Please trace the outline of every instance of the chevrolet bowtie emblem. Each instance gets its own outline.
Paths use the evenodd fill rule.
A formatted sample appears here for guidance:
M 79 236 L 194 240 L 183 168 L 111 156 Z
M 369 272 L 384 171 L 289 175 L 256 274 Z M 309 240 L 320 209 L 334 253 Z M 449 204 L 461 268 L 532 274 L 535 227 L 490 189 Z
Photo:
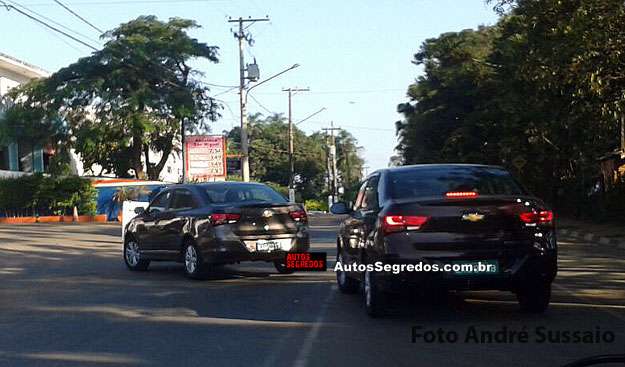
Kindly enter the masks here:
M 484 219 L 485 215 L 477 213 L 469 213 L 471 214 L 466 214 L 462 215 L 462 220 L 464 220 L 472 222 L 476 222 L 480 221 Z

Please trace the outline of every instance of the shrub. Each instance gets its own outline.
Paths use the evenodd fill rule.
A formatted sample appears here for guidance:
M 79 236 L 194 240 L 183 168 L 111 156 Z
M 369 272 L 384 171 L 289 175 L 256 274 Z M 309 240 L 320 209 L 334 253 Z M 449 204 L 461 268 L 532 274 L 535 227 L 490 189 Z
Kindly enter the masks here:
M 307 211 L 328 211 L 328 203 L 322 200 L 310 199 L 305 201 L 305 207 Z
M 78 213 L 82 215 L 92 215 L 96 214 L 97 190 L 91 185 L 91 181 L 77 176 L 57 177 L 49 177 L 38 174 L 20 177 L 0 180 L 0 215 L 9 216 L 64 215 L 68 215 L 72 213 L 74 207 L 78 208 Z

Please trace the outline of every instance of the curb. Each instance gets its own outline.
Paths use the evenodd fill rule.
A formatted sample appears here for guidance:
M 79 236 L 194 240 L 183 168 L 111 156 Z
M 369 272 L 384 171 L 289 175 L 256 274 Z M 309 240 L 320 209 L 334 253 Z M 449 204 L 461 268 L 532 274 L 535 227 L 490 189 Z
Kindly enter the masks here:
M 583 233 L 578 231 L 566 229 L 560 229 L 557 234 L 561 235 L 571 237 L 578 239 L 582 239 L 589 242 L 593 242 L 600 245 L 610 246 L 616 248 L 625 249 L 625 242 L 607 237 L 601 236 L 591 233 Z

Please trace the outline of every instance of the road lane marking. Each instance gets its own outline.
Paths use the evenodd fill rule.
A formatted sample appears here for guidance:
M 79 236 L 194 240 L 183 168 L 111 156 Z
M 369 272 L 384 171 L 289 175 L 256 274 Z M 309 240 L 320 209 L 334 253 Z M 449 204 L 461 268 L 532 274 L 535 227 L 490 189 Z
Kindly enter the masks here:
M 593 306 L 600 309 L 613 316 L 625 322 L 625 316 L 619 314 L 612 309 L 625 309 L 625 306 L 616 305 L 594 304 Z M 568 288 L 562 285 L 558 284 L 554 284 L 554 286 L 568 293 L 574 297 L 583 301 L 588 302 L 592 302 L 592 300 L 586 297 L 582 296 L 576 294 Z
M 305 367 L 311 354 L 313 345 L 319 334 L 325 316 L 331 300 L 336 293 L 337 286 L 333 285 L 324 300 L 321 307 L 318 315 L 312 327 L 307 334 L 305 339 L 293 365 L 295 367 Z
M 177 323 L 195 325 L 228 326 L 253 327 L 288 328 L 320 328 L 320 322 L 314 321 L 316 323 L 267 320 L 243 319 L 237 318 L 215 317 L 198 316 L 193 314 L 189 314 L 183 310 L 155 310 L 131 308 L 112 306 L 72 306 L 68 307 L 35 307 L 31 310 L 58 313 L 90 313 L 107 315 L 113 317 L 120 317 L 130 319 L 135 319 L 147 322 Z
M 43 361 L 52 361 L 76 363 L 81 362 L 95 364 L 115 364 L 127 366 L 130 365 L 146 364 L 148 361 L 131 356 L 113 353 L 101 353 L 81 352 L 77 353 L 73 352 L 52 352 L 30 353 L 10 353 L 0 352 L 0 357 L 15 359 L 29 359 Z
M 551 307 L 552 306 L 577 307 L 582 308 L 594 308 L 617 309 L 621 309 L 625 310 L 625 305 L 615 305 L 597 304 L 583 303 L 561 302 L 550 302 Z M 516 305 L 519 303 L 517 301 L 495 300 L 478 299 L 470 298 L 466 298 L 465 301 L 471 303 L 478 303 L 501 304 L 511 304 Z M 588 300 L 584 299 L 585 302 L 590 301 Z M 581 297 L 573 295 L 578 298 Z

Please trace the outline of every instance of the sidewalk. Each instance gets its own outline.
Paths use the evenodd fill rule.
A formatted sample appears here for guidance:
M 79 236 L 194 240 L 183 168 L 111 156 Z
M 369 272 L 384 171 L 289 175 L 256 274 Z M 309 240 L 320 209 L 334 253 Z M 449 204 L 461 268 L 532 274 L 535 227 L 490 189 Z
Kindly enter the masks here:
M 625 250 L 625 224 L 619 225 L 616 223 L 609 223 L 605 224 L 601 223 L 596 223 L 568 218 L 558 218 L 557 221 L 558 231 L 559 235 L 583 239 L 590 242 L 595 242 L 600 244 L 614 246 Z

